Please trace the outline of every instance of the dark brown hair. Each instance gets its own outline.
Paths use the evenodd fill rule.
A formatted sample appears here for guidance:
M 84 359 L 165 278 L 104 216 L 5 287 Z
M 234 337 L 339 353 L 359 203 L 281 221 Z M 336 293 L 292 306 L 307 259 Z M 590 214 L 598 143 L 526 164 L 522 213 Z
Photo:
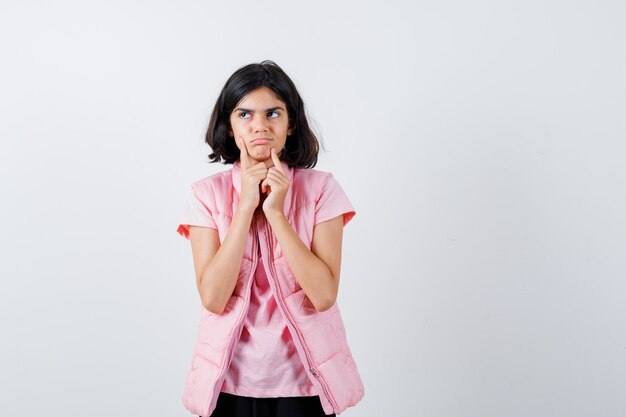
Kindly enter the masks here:
M 316 136 L 309 127 L 304 104 L 293 82 L 285 72 L 275 63 L 269 60 L 265 60 L 260 63 L 253 63 L 240 68 L 232 74 L 225 84 L 216 102 L 210 118 L 205 141 L 211 147 L 212 151 L 209 155 L 210 162 L 222 162 L 230 165 L 239 159 L 240 151 L 235 142 L 233 136 L 229 136 L 231 113 L 239 102 L 248 94 L 261 87 L 268 87 L 285 103 L 292 134 L 287 137 L 284 148 L 279 158 L 293 168 L 313 168 L 316 164 L 319 151 L 319 143 Z

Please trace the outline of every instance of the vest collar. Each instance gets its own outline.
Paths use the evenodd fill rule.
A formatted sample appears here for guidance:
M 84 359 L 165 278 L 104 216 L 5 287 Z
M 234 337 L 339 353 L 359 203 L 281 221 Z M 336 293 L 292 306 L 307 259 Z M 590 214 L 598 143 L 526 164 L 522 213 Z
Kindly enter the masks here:
M 235 188 L 238 194 L 241 194 L 241 164 L 239 159 L 233 165 L 231 170 L 233 187 Z M 293 173 L 294 169 L 288 166 L 286 162 L 280 161 L 283 168 L 288 177 L 290 184 L 292 183 Z

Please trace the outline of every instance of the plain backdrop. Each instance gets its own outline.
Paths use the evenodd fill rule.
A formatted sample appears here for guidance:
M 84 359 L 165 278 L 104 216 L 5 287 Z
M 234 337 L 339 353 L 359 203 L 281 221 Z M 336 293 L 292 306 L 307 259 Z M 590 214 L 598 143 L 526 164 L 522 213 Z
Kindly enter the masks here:
M 229 167 L 209 163 L 203 137 L 212 106 L 229 74 L 246 64 L 272 58 L 292 77 L 305 101 L 313 125 L 324 144 L 316 169 L 333 172 L 358 212 L 346 229 L 339 299 L 349 342 L 365 385 L 365 398 L 344 416 L 505 417 L 626 416 L 626 66 L 626 4 L 621 1 L 273 1 L 108 1 L 2 1 L 0 8 L 0 171 L 2 231 L 0 239 L 0 416 L 188 416 L 180 398 L 196 335 L 199 303 L 189 243 L 175 232 L 192 182 Z

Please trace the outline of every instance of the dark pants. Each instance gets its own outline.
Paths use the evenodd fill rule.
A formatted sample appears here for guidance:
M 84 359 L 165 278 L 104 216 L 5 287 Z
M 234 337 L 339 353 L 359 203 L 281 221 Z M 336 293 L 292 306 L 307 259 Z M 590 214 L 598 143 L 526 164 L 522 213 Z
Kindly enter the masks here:
M 241 396 L 220 392 L 217 402 L 216 408 L 210 417 L 326 417 L 321 404 L 319 396 L 284 397 L 272 398 L 257 398 Z M 335 413 L 329 416 L 335 417 Z

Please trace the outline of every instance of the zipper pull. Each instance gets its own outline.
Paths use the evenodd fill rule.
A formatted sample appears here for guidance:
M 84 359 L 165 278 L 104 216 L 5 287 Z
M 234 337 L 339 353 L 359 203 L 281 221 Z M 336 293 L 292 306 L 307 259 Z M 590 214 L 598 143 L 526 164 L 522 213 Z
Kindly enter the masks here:
M 316 369 L 312 367 L 310 369 L 311 373 L 315 375 L 317 377 L 319 376 Z

